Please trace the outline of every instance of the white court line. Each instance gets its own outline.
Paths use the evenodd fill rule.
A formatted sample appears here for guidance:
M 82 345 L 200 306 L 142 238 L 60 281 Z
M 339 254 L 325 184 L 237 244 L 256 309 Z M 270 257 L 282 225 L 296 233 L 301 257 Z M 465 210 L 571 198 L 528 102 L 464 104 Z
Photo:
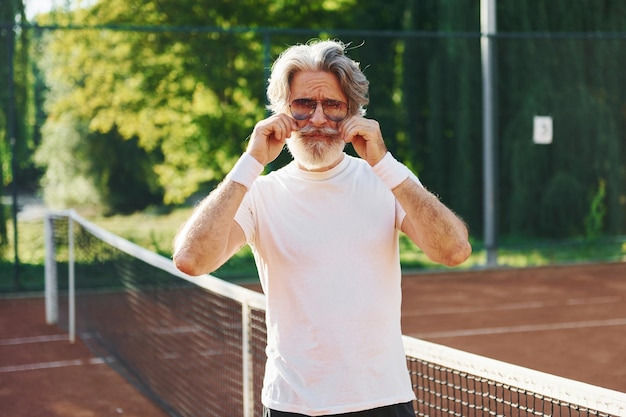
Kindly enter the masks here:
M 91 365 L 95 365 L 109 363 L 111 363 L 115 360 L 111 358 L 90 358 L 88 359 L 82 359 L 59 361 L 44 362 L 20 365 L 11 365 L 0 367 L 0 373 L 7 373 L 29 371 L 33 370 L 50 369 L 74 366 Z
M 197 325 L 191 325 L 187 326 L 180 326 L 172 328 L 166 327 L 162 328 L 152 327 L 150 330 L 151 333 L 162 335 L 176 334 L 187 333 L 193 333 L 197 332 L 201 330 L 201 326 Z
M 27 344 L 32 343 L 38 343 L 56 341 L 64 341 L 68 340 L 68 334 L 58 334 L 54 335 L 47 335 L 24 337 L 5 339 L 0 339 L 0 346 L 13 345 Z
M 600 327 L 615 326 L 626 326 L 626 318 L 614 318 L 616 319 L 594 320 L 575 322 L 570 322 L 546 324 L 526 325 L 501 327 L 470 329 L 423 333 L 412 334 L 411 336 L 421 339 L 429 339 L 486 335 L 516 333 L 542 331 Z
M 618 296 L 606 296 L 604 297 L 582 298 L 574 298 L 563 301 L 534 301 L 496 305 L 473 306 L 463 307 L 449 307 L 415 311 L 410 313 L 403 314 L 403 317 L 426 316 L 465 313 L 471 313 L 485 311 L 498 311 L 513 310 L 536 309 L 552 307 L 565 305 L 570 306 L 590 305 L 599 304 L 612 304 L 622 302 L 622 297 Z

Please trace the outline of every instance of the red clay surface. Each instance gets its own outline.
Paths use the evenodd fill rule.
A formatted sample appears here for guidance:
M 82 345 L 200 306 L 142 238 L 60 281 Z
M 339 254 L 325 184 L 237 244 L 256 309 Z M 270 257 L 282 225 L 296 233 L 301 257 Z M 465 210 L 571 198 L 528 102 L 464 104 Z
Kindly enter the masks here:
M 504 270 L 407 277 L 403 283 L 403 332 L 408 335 L 514 364 L 626 393 L 626 263 Z
M 141 394 L 102 360 L 95 357 L 81 341 L 71 344 L 62 330 L 55 326 L 46 324 L 43 298 L 0 299 L 0 417 L 41 417 L 54 416 L 77 417 L 144 417 L 166 417 L 166 413 Z
M 403 328 L 405 334 L 523 366 L 619 391 L 626 392 L 626 263 L 594 265 L 408 275 L 403 282 Z M 0 299 L 0 415 L 15 417 L 64 416 L 68 417 L 143 416 L 161 417 L 167 415 L 129 384 L 101 359 L 94 356 L 80 340 L 71 345 L 60 328 L 45 323 L 44 302 L 41 297 Z

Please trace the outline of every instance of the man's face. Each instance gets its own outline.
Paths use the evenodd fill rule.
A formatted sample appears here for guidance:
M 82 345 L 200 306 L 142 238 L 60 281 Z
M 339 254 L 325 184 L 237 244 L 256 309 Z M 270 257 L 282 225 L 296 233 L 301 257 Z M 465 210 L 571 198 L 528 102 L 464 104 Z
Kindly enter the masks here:
M 317 71 L 319 72 L 298 72 L 293 76 L 290 88 L 291 94 L 290 101 L 306 99 L 308 103 L 315 106 L 310 116 L 302 120 L 296 120 L 299 128 L 287 141 L 288 149 L 301 168 L 313 171 L 322 171 L 331 168 L 341 161 L 345 144 L 344 140 L 339 136 L 338 129 L 340 121 L 333 121 L 343 108 L 347 100 L 335 75 L 327 72 Z M 342 107 L 338 111 L 337 106 Z

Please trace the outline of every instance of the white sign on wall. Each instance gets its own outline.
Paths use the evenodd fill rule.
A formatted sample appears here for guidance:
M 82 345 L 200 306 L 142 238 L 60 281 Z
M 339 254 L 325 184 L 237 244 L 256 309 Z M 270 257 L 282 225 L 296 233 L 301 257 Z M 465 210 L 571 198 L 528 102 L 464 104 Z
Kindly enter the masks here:
M 551 144 L 553 139 L 553 122 L 552 117 L 548 116 L 534 116 L 533 123 L 533 142 L 536 144 Z

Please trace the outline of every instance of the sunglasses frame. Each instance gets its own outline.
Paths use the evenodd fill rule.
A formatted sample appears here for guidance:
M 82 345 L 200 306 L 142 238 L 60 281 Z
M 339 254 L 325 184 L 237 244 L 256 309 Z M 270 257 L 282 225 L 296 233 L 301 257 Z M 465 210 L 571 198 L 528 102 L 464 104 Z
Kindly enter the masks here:
M 307 120 L 311 118 L 317 109 L 318 105 L 321 104 L 324 115 L 327 119 L 336 122 L 340 122 L 344 120 L 348 117 L 349 109 L 349 105 L 343 101 L 331 99 L 321 100 L 315 100 L 308 98 L 299 98 L 291 101 L 289 105 L 292 117 L 297 120 Z M 329 116 L 326 111 L 326 106 L 331 105 L 336 105 L 337 103 L 341 104 L 345 106 L 345 114 L 342 118 L 333 117 Z M 303 104 L 298 104 L 299 107 L 303 108 L 308 107 L 309 111 L 304 117 L 302 114 L 295 115 L 293 108 L 295 102 L 299 102 Z M 310 106 L 315 103 L 314 107 Z

